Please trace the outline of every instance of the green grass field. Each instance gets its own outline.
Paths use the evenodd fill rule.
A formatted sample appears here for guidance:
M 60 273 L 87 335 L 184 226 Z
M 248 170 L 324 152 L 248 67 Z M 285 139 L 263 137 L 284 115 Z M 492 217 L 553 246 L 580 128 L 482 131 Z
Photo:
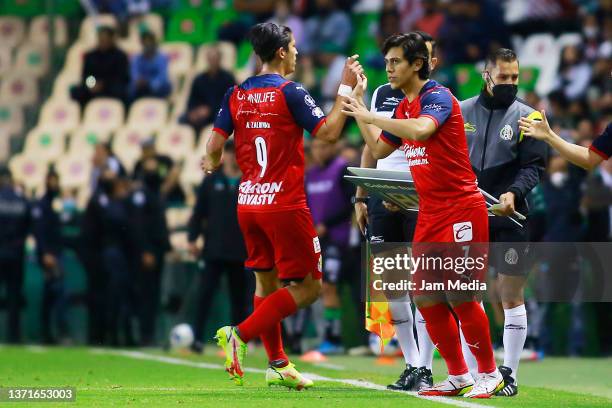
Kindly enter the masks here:
M 391 365 L 377 365 L 372 357 L 333 357 L 322 366 L 295 361 L 300 370 L 314 375 L 316 388 L 303 392 L 266 387 L 262 371 L 265 367 L 265 359 L 262 350 L 255 350 L 247 356 L 246 366 L 254 369 L 247 372 L 244 388 L 235 386 L 220 368 L 222 360 L 210 346 L 204 356 L 168 354 L 153 350 L 122 350 L 69 348 L 10 347 L 0 347 L 0 385 L 37 387 L 52 386 L 75 386 L 77 391 L 76 403 L 43 403 L 26 405 L 44 407 L 73 405 L 90 407 L 117 406 L 206 406 L 255 407 L 363 407 L 374 408 L 392 406 L 410 407 L 477 406 L 565 407 L 612 407 L 612 359 L 583 359 L 547 358 L 540 362 L 527 362 L 522 364 L 520 372 L 520 394 L 513 398 L 495 398 L 488 400 L 468 400 L 464 398 L 434 399 L 428 400 L 404 393 L 381 390 L 383 386 L 394 380 L 402 368 L 400 360 Z M 443 362 L 436 360 L 434 370 L 438 379 L 444 376 Z

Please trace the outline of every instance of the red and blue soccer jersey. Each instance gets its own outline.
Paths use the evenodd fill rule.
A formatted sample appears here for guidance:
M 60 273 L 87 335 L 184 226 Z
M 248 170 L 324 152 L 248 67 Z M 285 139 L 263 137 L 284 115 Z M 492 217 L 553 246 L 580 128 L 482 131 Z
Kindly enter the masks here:
M 419 196 L 419 220 L 424 221 L 431 218 L 443 217 L 458 210 L 485 206 L 484 199 L 477 186 L 476 177 L 471 167 L 461 111 L 457 100 L 446 87 L 439 85 L 436 81 L 430 80 L 423 86 L 418 97 L 411 102 L 404 98 L 395 110 L 393 118 L 402 119 L 428 117 L 434 121 L 437 127 L 437 131 L 426 140 L 421 142 L 398 138 L 388 132 L 382 131 L 381 139 L 394 147 L 403 149 Z
M 243 175 L 239 190 L 238 211 L 261 212 L 282 211 L 294 209 L 307 208 L 304 186 L 303 128 L 314 136 L 325 120 L 325 115 L 305 89 L 299 84 L 287 80 L 278 74 L 267 74 L 249 78 L 239 86 L 231 87 L 225 95 L 221 107 L 214 123 L 214 131 L 227 137 L 234 133 L 237 160 Z
M 589 148 L 594 152 L 600 156 L 604 160 L 608 160 L 612 155 L 612 123 L 609 123 L 603 133 L 594 140 Z

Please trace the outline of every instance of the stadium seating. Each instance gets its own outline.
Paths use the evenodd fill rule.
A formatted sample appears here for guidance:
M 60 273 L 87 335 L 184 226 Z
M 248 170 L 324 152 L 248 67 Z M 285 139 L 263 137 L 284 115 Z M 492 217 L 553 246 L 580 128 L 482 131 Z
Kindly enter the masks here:
M 112 142 L 112 150 L 115 153 L 127 170 L 131 172 L 136 162 L 141 157 L 141 144 L 153 136 L 150 132 L 139 127 L 123 127 L 116 132 Z
M 38 98 L 38 85 L 35 78 L 16 71 L 12 71 L 3 77 L 2 82 L 0 85 L 0 102 L 10 103 L 20 106 L 28 106 L 34 104 Z
M 95 98 L 86 106 L 83 119 L 83 123 L 92 126 L 101 131 L 113 132 L 123 125 L 124 119 L 124 108 L 122 103 L 117 100 L 109 98 Z
M 40 190 L 44 184 L 44 180 L 48 169 L 48 162 L 39 156 L 21 153 L 13 156 L 9 162 L 9 167 L 15 181 L 24 185 L 27 193 Z
M 194 190 L 202 181 L 204 176 L 201 167 L 202 156 L 204 152 L 198 149 L 190 153 L 185 159 L 180 177 L 180 183 L 186 195 L 186 202 L 192 205 L 195 201 Z
M 49 68 L 49 60 L 48 47 L 43 45 L 31 44 L 23 44 L 18 50 L 15 65 L 15 70 L 22 74 L 30 75 L 38 78 L 46 74 Z
M 59 130 L 67 133 L 75 129 L 79 125 L 80 119 L 80 106 L 73 101 L 61 99 L 49 99 L 44 105 L 42 109 L 39 121 L 39 124 L 47 125 Z
M 0 104 L 0 131 L 6 136 L 18 134 L 22 132 L 24 127 L 24 122 L 23 111 L 20 107 L 10 103 Z
M 12 68 L 13 64 L 12 50 L 11 47 L 5 46 L 3 44 L 0 48 L 0 77 L 10 72 Z
M 21 43 L 25 36 L 25 22 L 21 19 L 17 17 L 11 16 L 0 16 L 0 36 L 2 39 L 2 45 L 9 47 L 14 47 Z
M 61 187 L 69 189 L 78 188 L 83 188 L 89 183 L 91 172 L 92 163 L 90 158 L 82 154 L 74 152 L 70 154 L 64 155 L 57 161 L 56 168 L 60 178 Z
M 226 70 L 233 71 L 236 65 L 237 56 L 237 52 L 235 46 L 231 43 L 222 41 L 217 44 L 221 53 L 221 67 Z M 211 45 L 205 44 L 200 47 L 196 59 L 196 71 L 199 72 L 206 71 L 208 67 L 206 56 L 207 51 L 211 48 Z
M 91 125 L 85 124 L 78 128 L 71 133 L 69 152 L 74 154 L 77 153 L 82 155 L 85 157 L 90 157 L 93 152 L 95 145 L 99 143 L 106 143 L 110 141 L 110 131 L 102 131 Z
M 208 40 L 205 36 L 204 20 L 200 12 L 189 9 L 174 12 L 170 18 L 168 25 L 168 30 L 166 36 L 166 41 L 178 41 L 187 42 L 195 45 L 204 43 Z
M 50 125 L 42 125 L 36 127 L 29 132 L 26 137 L 24 152 L 29 155 L 38 157 L 50 162 L 57 160 L 65 151 L 66 140 L 65 133 L 60 130 L 55 128 Z
M 170 76 L 178 76 L 187 74 L 192 69 L 193 63 L 193 52 L 192 48 L 189 44 L 182 42 L 168 42 L 161 44 L 161 51 L 167 54 L 170 60 L 169 67 L 169 72 Z
M 158 135 L 156 139 L 156 150 L 169 156 L 176 161 L 183 159 L 194 150 L 195 134 L 191 127 L 183 125 L 170 125 L 162 130 Z
M 40 14 L 44 10 L 45 6 L 44 0 L 2 0 L 2 11 L 8 15 L 11 15 L 25 17 L 29 17 L 34 16 Z
M 188 224 L 190 216 L 192 211 L 189 207 L 177 207 L 175 208 L 169 208 L 166 212 L 166 216 L 168 227 L 170 231 L 175 231 L 181 229 L 185 229 Z
M 33 18 L 30 24 L 29 28 L 28 41 L 33 44 L 42 45 L 49 45 L 49 34 L 50 24 L 48 16 L 38 16 Z M 54 42 L 56 46 L 65 47 L 68 43 L 68 36 L 66 20 L 60 16 L 55 16 L 54 21 L 54 34 L 55 38 Z
M 166 124 L 168 113 L 168 105 L 165 99 L 151 98 L 140 98 L 131 107 L 128 118 L 127 126 L 140 128 L 144 131 L 154 131 L 162 127 Z
M 53 87 L 51 98 L 55 99 L 59 99 L 70 100 L 70 88 L 79 84 L 80 82 L 80 76 L 74 73 L 71 73 L 67 71 L 62 71 L 56 78 L 54 82 Z

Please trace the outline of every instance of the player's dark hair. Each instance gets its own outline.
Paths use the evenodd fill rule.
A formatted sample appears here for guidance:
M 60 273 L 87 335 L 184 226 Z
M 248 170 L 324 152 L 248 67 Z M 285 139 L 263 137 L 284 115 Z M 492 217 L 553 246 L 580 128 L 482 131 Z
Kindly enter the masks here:
M 511 62 L 518 61 L 517 54 L 513 50 L 506 48 L 500 48 L 494 51 L 493 51 L 487 56 L 486 61 L 485 67 L 487 68 L 496 66 L 498 61 Z
M 248 35 L 248 37 L 251 43 L 255 53 L 259 56 L 264 63 L 273 60 L 278 49 L 282 47 L 283 49 L 288 50 L 288 46 L 291 40 L 291 29 L 286 26 L 276 24 L 271 22 L 257 24 L 252 27 Z
M 429 54 L 424 37 L 420 34 L 415 32 L 411 32 L 406 34 L 396 34 L 389 37 L 384 41 L 382 48 L 383 55 L 386 55 L 391 48 L 398 47 L 402 48 L 404 58 L 412 65 L 418 58 L 423 61 L 422 67 L 419 69 L 418 74 L 420 79 L 428 79 L 430 74 L 429 58 Z
M 432 36 L 428 33 L 424 31 L 419 30 L 415 30 L 414 32 L 420 35 L 426 43 L 430 42 L 432 46 L 432 58 L 435 53 L 437 43 L 433 36 Z

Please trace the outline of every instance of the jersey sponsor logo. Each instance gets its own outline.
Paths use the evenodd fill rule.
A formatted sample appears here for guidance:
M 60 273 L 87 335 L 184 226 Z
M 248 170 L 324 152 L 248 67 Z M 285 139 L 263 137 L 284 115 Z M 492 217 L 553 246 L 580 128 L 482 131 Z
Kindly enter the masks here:
M 271 127 L 270 123 L 268 122 L 247 122 L 246 124 L 246 128 L 249 129 L 270 129 Z
M 500 131 L 499 135 L 501 139 L 508 141 L 512 139 L 513 135 L 513 131 L 512 127 L 508 124 L 506 124 Z
M 257 103 L 255 104 L 264 103 L 275 102 L 276 96 L 276 91 L 259 92 L 251 93 L 240 92 L 240 90 L 237 94 L 237 99 L 241 101 L 245 99 L 252 103 Z
M 321 108 L 317 107 L 316 106 L 313 110 L 312 108 L 312 115 L 318 118 L 320 118 L 324 116 L 324 114 Z
M 442 106 L 438 104 L 432 103 L 434 104 L 429 104 L 424 106 L 422 109 L 422 111 L 430 110 L 433 111 L 438 112 L 442 110 Z
M 455 242 L 467 242 L 473 240 L 473 233 L 472 224 L 469 220 L 468 222 L 462 222 L 453 224 L 453 236 Z
M 373 243 L 381 243 L 385 242 L 384 240 L 384 236 L 378 236 L 372 235 L 370 238 L 370 242 Z
M 401 102 L 401 99 L 400 98 L 392 97 L 386 97 L 385 101 L 381 104 L 383 105 L 396 106 Z
M 238 205 L 253 205 L 260 206 L 273 204 L 276 195 L 281 189 L 283 182 L 253 183 L 248 180 L 240 184 L 239 188 Z
M 476 132 L 476 126 L 468 122 L 465 123 L 464 124 L 464 128 L 465 132 Z
M 305 104 L 311 108 L 315 108 L 316 107 L 316 103 L 313 97 L 308 94 L 304 96 L 304 100 Z
M 426 147 L 422 147 L 403 145 L 402 147 L 406 158 L 408 162 L 408 167 L 414 166 L 425 165 L 429 164 L 427 157 Z

